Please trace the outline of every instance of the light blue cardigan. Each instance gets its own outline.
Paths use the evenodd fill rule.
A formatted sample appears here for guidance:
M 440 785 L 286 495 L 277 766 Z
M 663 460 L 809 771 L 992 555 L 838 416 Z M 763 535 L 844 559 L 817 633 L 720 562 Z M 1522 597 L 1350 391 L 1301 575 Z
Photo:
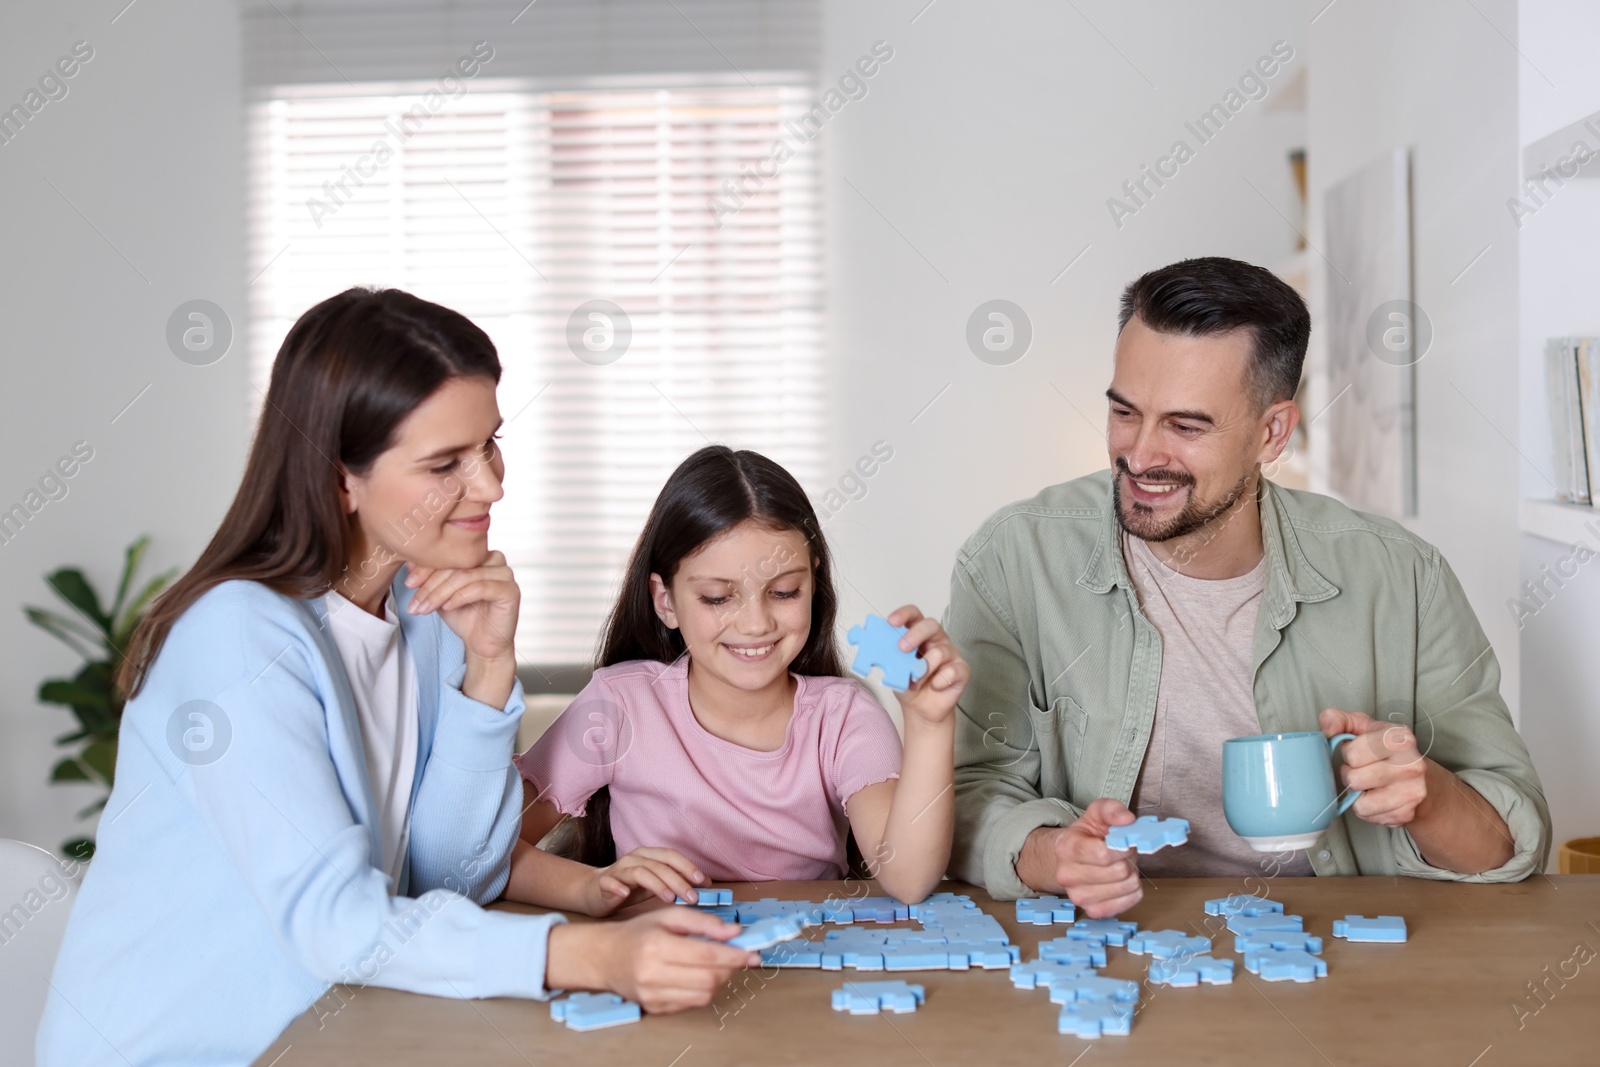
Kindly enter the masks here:
M 335 982 L 382 986 L 448 997 L 549 996 L 543 984 L 548 933 L 560 916 L 524 916 L 481 909 L 504 889 L 520 819 L 521 789 L 510 757 L 524 702 L 519 684 L 502 711 L 462 694 L 464 644 L 435 614 L 411 617 L 401 571 L 392 590 L 418 679 L 419 736 L 406 865 L 397 896 L 390 896 L 355 704 L 319 600 L 295 600 L 253 582 L 230 581 L 207 592 L 174 624 L 140 694 L 124 707 L 114 788 L 97 831 L 97 848 L 69 922 L 36 1044 L 39 1067 L 248 1064 Z M 196 699 L 212 702 L 214 762 L 200 763 L 183 742 Z

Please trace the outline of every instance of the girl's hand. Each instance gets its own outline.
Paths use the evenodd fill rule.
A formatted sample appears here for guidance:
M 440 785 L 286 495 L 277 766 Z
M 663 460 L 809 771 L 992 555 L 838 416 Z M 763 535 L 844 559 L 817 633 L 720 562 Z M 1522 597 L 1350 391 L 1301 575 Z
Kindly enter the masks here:
M 652 1013 L 674 1012 L 710 1004 L 717 991 L 741 968 L 760 966 L 759 954 L 717 943 L 739 934 L 741 927 L 721 921 L 694 908 L 662 908 L 626 921 L 611 923 L 570 923 L 553 926 L 549 935 L 545 985 L 552 989 L 602 989 L 616 992 Z
M 940 725 L 952 722 L 957 701 L 970 676 L 970 668 L 938 620 L 924 616 L 915 605 L 904 605 L 886 617 L 890 625 L 910 627 L 897 646 L 903 651 L 918 650 L 928 666 L 923 677 L 897 696 L 907 718 L 915 717 L 930 725 Z
M 477 567 L 468 569 L 438 569 L 415 565 L 409 572 L 405 584 L 417 591 L 409 606 L 411 614 L 422 615 L 436 610 L 447 626 L 463 640 L 469 660 L 514 662 L 514 640 L 520 605 L 520 590 L 502 552 L 492 550 Z
M 675 849 L 643 847 L 633 850 L 608 867 L 597 869 L 587 895 L 592 904 L 587 913 L 597 917 L 611 914 L 620 908 L 654 895 L 670 905 L 679 897 L 690 901 L 694 886 L 706 884 L 709 880 L 692 862 Z

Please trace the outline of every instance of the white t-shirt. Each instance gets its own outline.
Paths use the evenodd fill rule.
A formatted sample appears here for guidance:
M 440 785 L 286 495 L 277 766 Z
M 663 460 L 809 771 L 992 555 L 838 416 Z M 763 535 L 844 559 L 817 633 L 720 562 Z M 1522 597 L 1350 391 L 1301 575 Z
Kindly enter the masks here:
M 1228 579 L 1200 579 L 1166 566 L 1143 540 L 1123 534 L 1124 556 L 1144 614 L 1162 638 L 1162 666 L 1151 736 L 1130 806 L 1138 816 L 1181 817 L 1191 822 L 1188 846 L 1139 857 L 1136 865 L 1146 877 L 1202 876 L 1227 877 L 1258 875 L 1308 876 L 1314 873 L 1306 853 L 1258 854 L 1227 825 L 1222 802 L 1222 744 L 1226 739 L 1262 733 L 1254 695 L 1252 666 L 1255 629 L 1268 569 L 1265 555 L 1249 573 Z
M 415 670 L 390 597 L 386 597 L 381 620 L 332 590 L 323 596 L 331 634 L 350 682 L 356 704 L 369 778 L 381 830 L 382 868 L 390 877 L 390 894 L 396 891 L 405 857 L 410 803 L 416 768 L 418 737 L 418 708 Z

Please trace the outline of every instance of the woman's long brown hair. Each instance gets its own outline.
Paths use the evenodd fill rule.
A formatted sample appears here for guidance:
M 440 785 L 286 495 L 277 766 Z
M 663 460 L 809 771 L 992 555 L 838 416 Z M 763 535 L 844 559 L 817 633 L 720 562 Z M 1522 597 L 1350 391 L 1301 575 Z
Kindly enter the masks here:
M 752 521 L 775 531 L 797 531 L 805 537 L 812 556 L 814 577 L 810 633 L 789 669 L 799 675 L 842 676 L 843 670 L 834 635 L 838 603 L 833 584 L 831 557 L 814 511 L 802 487 L 784 467 L 756 452 L 717 445 L 704 447 L 685 459 L 668 479 L 655 502 L 624 573 L 617 600 L 604 625 L 596 659 L 596 669 L 643 658 L 670 664 L 686 651 L 681 631 L 667 627 L 655 612 L 649 577 L 657 573 L 669 586 L 684 558 L 744 521 Z M 565 820 L 550 844 L 552 851 L 594 866 L 607 866 L 617 858 L 609 817 L 609 790 L 603 787 L 590 798 L 583 816 Z
M 340 498 L 342 471 L 361 476 L 393 442 L 400 422 L 448 380 L 460 377 L 485 377 L 498 383 L 502 369 L 489 336 L 461 314 L 399 290 L 351 288 L 312 307 L 292 326 L 278 353 L 241 484 L 217 532 L 190 570 L 156 599 L 132 637 L 117 678 L 130 699 L 138 691 L 174 623 L 205 591 L 233 578 L 256 581 L 289 596 L 307 599 L 326 593 L 348 565 L 354 536 Z

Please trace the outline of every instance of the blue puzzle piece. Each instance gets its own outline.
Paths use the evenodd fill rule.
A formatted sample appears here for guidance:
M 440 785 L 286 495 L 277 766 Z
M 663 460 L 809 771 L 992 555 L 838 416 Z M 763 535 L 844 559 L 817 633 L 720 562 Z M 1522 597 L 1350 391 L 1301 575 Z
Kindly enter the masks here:
M 1095 944 L 1120 946 L 1125 945 L 1129 936 L 1138 930 L 1136 923 L 1106 918 L 1080 920 L 1066 931 L 1067 937 L 1073 940 L 1093 941 Z
M 760 920 L 750 925 L 740 934 L 725 942 L 735 948 L 750 950 L 765 949 L 798 936 L 807 924 L 804 917 L 791 915 L 773 917 Z
M 851 901 L 851 910 L 855 923 L 866 922 L 889 923 L 906 920 L 910 917 L 909 907 L 892 898 L 886 897 L 868 897 Z
M 832 1008 L 838 1011 L 847 1011 L 853 1014 L 876 1014 L 881 1011 L 900 1013 L 914 1012 L 925 999 L 924 986 L 917 984 L 908 985 L 905 981 L 851 981 L 832 992 Z
M 1137 1003 L 1139 999 L 1138 985 L 1135 981 L 1110 978 L 1093 973 L 1059 978 L 1048 983 L 1050 999 L 1054 1003 L 1069 1003 L 1075 1001 L 1104 1001 L 1111 1000 L 1128 1003 Z
M 1235 936 L 1235 950 L 1241 954 L 1246 955 L 1267 950 L 1292 950 L 1296 949 L 1320 955 L 1323 948 L 1322 939 L 1318 936 L 1300 931 L 1261 931 L 1247 937 L 1242 935 Z
M 757 901 L 740 901 L 732 904 L 737 913 L 737 922 L 749 924 L 765 919 L 781 916 L 801 916 L 810 926 L 824 922 L 824 906 L 807 901 L 787 901 L 774 898 L 763 898 Z
M 1188 839 L 1190 827 L 1188 821 L 1180 818 L 1158 819 L 1154 816 L 1140 816 L 1132 824 L 1112 827 L 1106 837 L 1106 847 L 1119 852 L 1133 849 L 1142 854 L 1154 853 L 1164 847 L 1184 844 Z
M 882 955 L 884 965 L 883 969 L 890 972 L 924 970 L 949 970 L 949 955 L 943 946 L 931 946 L 920 948 L 903 947 L 899 948 L 891 946 L 885 949 Z
M 711 907 L 721 905 L 729 905 L 733 904 L 731 889 L 723 888 L 696 889 L 697 900 L 692 903 L 701 907 Z M 675 898 L 675 904 L 691 904 L 680 896 Z
M 550 1017 L 575 1031 L 586 1031 L 640 1021 L 640 1006 L 612 993 L 586 993 L 576 993 L 550 1004 Z
M 1039 942 L 1037 950 L 1037 958 L 1042 961 L 1063 964 L 1079 964 L 1097 967 L 1107 965 L 1107 956 L 1104 944 L 1098 944 L 1091 940 L 1078 940 L 1068 937 Z
M 962 970 L 971 968 L 994 969 L 1008 968 L 1020 960 L 1021 951 L 1018 946 L 996 944 L 992 942 L 952 942 L 944 947 L 947 953 L 949 970 Z
M 1085 964 L 1062 964 L 1039 960 L 1024 963 L 1018 963 L 1010 968 L 1010 978 L 1014 986 L 1021 989 L 1030 989 L 1048 986 L 1053 981 L 1064 981 L 1071 978 L 1094 976 L 1094 972 Z
M 1009 943 L 1010 937 L 1002 925 L 992 917 L 980 912 L 975 918 L 946 922 L 924 919 L 924 931 L 930 934 L 942 934 L 949 940 L 988 942 L 1003 944 Z
M 1204 908 L 1207 915 L 1218 915 L 1228 917 L 1239 915 L 1253 917 L 1271 914 L 1282 914 L 1285 910 L 1283 904 L 1266 898 L 1250 894 L 1238 894 L 1227 897 L 1211 899 L 1205 902 Z
M 1303 919 L 1300 915 L 1278 914 L 1267 914 L 1258 916 L 1234 915 L 1227 920 L 1227 929 L 1238 935 L 1249 937 L 1261 932 L 1280 931 L 1292 931 L 1297 932 L 1303 930 Z
M 1133 1010 L 1131 1005 L 1115 1002 L 1071 1002 L 1064 1005 L 1058 1017 L 1058 1033 L 1071 1034 L 1084 1039 L 1093 1039 L 1105 1035 L 1127 1035 L 1130 1031 Z
M 1187 935 L 1181 931 L 1171 929 L 1158 931 L 1140 931 L 1129 937 L 1127 947 L 1130 953 L 1141 955 L 1148 954 L 1157 959 L 1166 959 L 1192 957 L 1208 953 L 1211 948 L 1211 940 L 1205 937 Z
M 1072 923 L 1075 918 L 1075 905 L 1070 901 L 1058 896 L 1051 895 L 1034 898 L 1026 898 L 1018 899 L 1015 904 L 1017 922 L 1035 925 L 1049 925 L 1055 923 Z
M 859 649 L 851 666 L 852 671 L 864 677 L 869 677 L 874 666 L 882 670 L 882 683 L 892 690 L 905 691 L 913 681 L 921 679 L 927 671 L 927 662 L 914 652 L 902 652 L 898 646 L 899 640 L 909 628 L 892 626 L 879 615 L 869 615 L 864 624 L 852 627 L 848 633 L 849 643 Z
M 1323 959 L 1302 950 L 1281 950 L 1270 949 L 1244 957 L 1246 969 L 1267 981 L 1283 981 L 1310 982 L 1327 975 L 1327 964 Z
M 1371 942 L 1404 943 L 1408 936 L 1404 918 L 1397 916 L 1380 916 L 1372 918 L 1348 914 L 1344 919 L 1334 921 L 1332 925 L 1333 936 L 1344 938 L 1353 942 Z
M 763 965 L 784 968 L 820 968 L 822 960 L 822 947 L 815 942 L 802 939 L 797 939 L 778 944 L 762 950 L 760 954 Z
M 1198 955 L 1180 959 L 1156 959 L 1149 965 L 1147 976 L 1151 982 L 1176 987 L 1195 987 L 1202 981 L 1215 985 L 1232 984 L 1234 972 L 1234 962 L 1230 959 L 1217 959 L 1208 955 Z
M 978 908 L 969 895 L 944 892 L 937 892 L 929 895 L 923 902 L 908 905 L 910 919 L 922 919 L 924 911 L 930 912 L 943 912 L 974 911 Z

